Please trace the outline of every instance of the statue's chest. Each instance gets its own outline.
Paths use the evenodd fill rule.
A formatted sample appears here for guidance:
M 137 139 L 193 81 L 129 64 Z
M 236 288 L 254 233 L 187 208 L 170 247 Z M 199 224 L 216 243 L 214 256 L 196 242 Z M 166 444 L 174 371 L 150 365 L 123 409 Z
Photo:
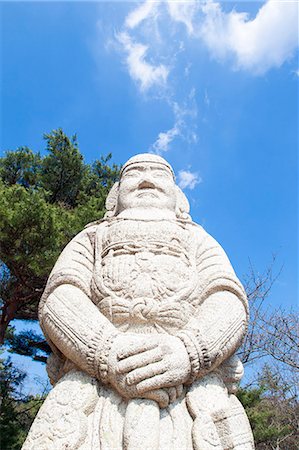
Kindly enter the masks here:
M 188 232 L 174 223 L 136 222 L 131 221 L 113 224 L 105 230 L 102 241 L 100 274 L 102 282 L 106 289 L 115 295 L 128 299 L 149 298 L 162 301 L 176 296 L 190 284 L 195 265 Z

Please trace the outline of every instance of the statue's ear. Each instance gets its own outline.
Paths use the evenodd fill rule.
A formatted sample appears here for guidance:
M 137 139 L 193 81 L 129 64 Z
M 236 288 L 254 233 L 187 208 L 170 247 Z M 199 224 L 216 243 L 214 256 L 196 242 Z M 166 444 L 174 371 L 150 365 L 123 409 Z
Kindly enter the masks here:
M 114 216 L 116 212 L 118 195 L 119 186 L 119 182 L 115 182 L 111 189 L 110 190 L 108 196 L 107 196 L 105 205 L 107 211 L 104 217 L 107 218 L 112 217 Z
M 181 189 L 176 185 L 176 193 L 177 199 L 176 210 L 176 214 L 177 218 L 185 220 L 191 220 L 191 218 L 189 214 L 190 210 L 190 207 L 189 202 L 187 198 Z

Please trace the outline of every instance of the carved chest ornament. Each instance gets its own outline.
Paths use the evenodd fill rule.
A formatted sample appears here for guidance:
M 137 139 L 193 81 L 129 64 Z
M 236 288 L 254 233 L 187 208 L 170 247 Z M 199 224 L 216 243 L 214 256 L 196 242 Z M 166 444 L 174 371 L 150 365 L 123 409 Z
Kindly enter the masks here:
M 114 220 L 97 236 L 97 249 L 95 269 L 95 280 L 94 299 L 103 314 L 116 324 L 126 324 L 126 328 L 137 324 L 150 326 L 159 331 L 167 330 L 171 328 L 175 331 L 187 323 L 194 309 L 188 301 L 190 294 L 194 291 L 197 281 L 195 254 L 189 232 L 184 226 L 178 223 L 166 221 Z

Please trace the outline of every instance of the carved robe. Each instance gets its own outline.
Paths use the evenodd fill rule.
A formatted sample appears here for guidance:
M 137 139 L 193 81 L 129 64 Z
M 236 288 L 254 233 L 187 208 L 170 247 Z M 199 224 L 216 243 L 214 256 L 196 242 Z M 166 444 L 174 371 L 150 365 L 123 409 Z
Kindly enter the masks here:
M 230 449 L 247 450 L 254 448 L 251 431 L 245 412 L 234 394 L 236 383 L 242 376 L 242 365 L 233 355 L 239 346 L 246 330 L 247 318 L 247 302 L 245 293 L 220 245 L 200 227 L 189 221 L 144 221 L 113 218 L 88 227 L 75 237 L 63 251 L 52 272 L 40 304 L 40 322 L 53 351 L 49 367 L 49 374 L 54 386 L 40 410 L 22 450 L 101 450 L 105 449 L 191 450 L 226 450 Z M 143 399 L 124 399 L 105 381 L 105 362 L 97 366 L 97 355 L 109 352 L 109 336 L 113 330 L 134 333 L 167 333 L 180 336 L 187 348 L 193 367 L 193 378 L 184 388 L 183 394 L 166 408 L 160 408 L 155 401 Z M 79 293 L 71 299 L 61 297 L 55 301 L 55 289 L 63 285 L 72 285 Z

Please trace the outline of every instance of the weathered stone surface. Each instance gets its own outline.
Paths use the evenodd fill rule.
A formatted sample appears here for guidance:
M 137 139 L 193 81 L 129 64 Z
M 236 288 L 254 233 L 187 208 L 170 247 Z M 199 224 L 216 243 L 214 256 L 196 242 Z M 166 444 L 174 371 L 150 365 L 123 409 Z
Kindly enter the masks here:
M 107 199 L 107 213 L 104 220 L 89 225 L 68 244 L 55 265 L 40 303 L 39 315 L 42 328 L 53 350 L 48 366 L 49 377 L 54 386 L 36 417 L 22 450 L 81 450 L 124 449 L 161 450 L 190 449 L 203 450 L 254 449 L 254 444 L 246 414 L 234 394 L 243 372 L 241 363 L 234 355 L 245 333 L 248 316 L 246 295 L 226 255 L 218 243 L 190 219 L 188 200 L 175 183 L 172 168 L 163 158 L 149 154 L 142 154 L 131 158 L 122 169 L 120 182 L 115 184 Z

